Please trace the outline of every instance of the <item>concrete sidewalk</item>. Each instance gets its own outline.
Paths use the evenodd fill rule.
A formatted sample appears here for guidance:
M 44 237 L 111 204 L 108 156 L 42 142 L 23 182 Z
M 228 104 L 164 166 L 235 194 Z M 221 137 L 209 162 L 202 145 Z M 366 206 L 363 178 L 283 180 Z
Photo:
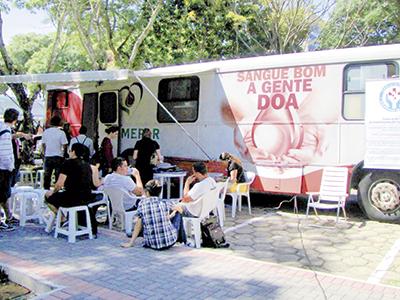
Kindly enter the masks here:
M 42 226 L 29 224 L 24 228 L 17 228 L 14 232 L 0 233 L 0 264 L 6 264 L 42 278 L 63 287 L 44 298 L 49 299 L 233 299 L 353 299 L 400 299 L 400 289 L 390 286 L 370 284 L 362 281 L 310 271 L 242 257 L 232 254 L 232 250 L 214 249 L 194 249 L 179 245 L 161 252 L 143 248 L 139 245 L 130 249 L 123 249 L 118 246 L 125 237 L 123 233 L 101 229 L 97 240 L 79 240 L 74 244 L 70 244 L 63 238 L 56 239 L 45 233 Z

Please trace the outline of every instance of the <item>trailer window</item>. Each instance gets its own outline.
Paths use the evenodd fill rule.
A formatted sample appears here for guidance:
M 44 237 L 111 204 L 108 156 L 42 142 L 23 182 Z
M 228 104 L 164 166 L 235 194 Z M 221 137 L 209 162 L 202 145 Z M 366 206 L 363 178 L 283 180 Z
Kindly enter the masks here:
M 106 124 L 112 124 L 117 122 L 117 109 L 118 105 L 117 100 L 117 94 L 114 92 L 105 92 L 100 95 L 100 100 L 99 98 L 100 106 L 100 111 L 99 118 L 101 123 Z
M 69 103 L 68 98 L 68 91 L 64 90 L 56 90 L 52 91 L 48 91 L 49 99 L 53 100 L 51 105 L 52 109 L 58 109 L 67 108 Z
M 344 85 L 343 108 L 343 117 L 348 120 L 363 120 L 365 111 L 365 84 L 366 80 L 377 79 L 382 79 L 389 78 L 397 74 L 397 69 L 395 63 L 376 63 L 372 64 L 355 64 L 346 66 L 344 73 Z
M 180 122 L 195 122 L 198 117 L 199 91 L 199 78 L 195 76 L 190 77 L 166 79 L 161 80 L 159 84 L 158 98 L 161 102 L 176 119 Z M 157 120 L 161 123 L 169 123 L 173 122 L 172 118 L 167 113 L 160 105 L 158 105 L 157 112 Z

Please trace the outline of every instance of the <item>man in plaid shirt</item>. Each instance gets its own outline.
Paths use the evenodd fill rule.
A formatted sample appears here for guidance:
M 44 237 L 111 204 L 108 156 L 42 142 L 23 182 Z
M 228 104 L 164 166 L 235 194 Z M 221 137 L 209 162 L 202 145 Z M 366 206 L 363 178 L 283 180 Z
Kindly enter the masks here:
M 135 225 L 131 240 L 127 243 L 120 244 L 121 246 L 127 248 L 133 246 L 136 239 L 142 232 L 144 240 L 144 246 L 154 249 L 159 250 L 167 249 L 171 247 L 178 241 L 185 242 L 185 237 L 182 224 L 182 216 L 174 211 L 170 213 L 172 209 L 172 203 L 164 201 L 160 201 L 159 197 L 161 190 L 161 186 L 158 180 L 150 180 L 145 187 L 146 194 L 148 198 L 141 200 L 137 210 L 139 218 Z

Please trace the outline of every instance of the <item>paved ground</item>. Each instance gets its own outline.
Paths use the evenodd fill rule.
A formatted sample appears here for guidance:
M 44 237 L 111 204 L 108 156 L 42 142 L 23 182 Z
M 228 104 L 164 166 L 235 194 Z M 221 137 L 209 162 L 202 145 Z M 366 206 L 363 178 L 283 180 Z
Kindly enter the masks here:
M 331 217 L 324 216 L 320 220 L 313 218 L 305 221 L 303 216 L 281 212 L 271 213 L 261 209 L 255 209 L 250 217 L 245 208 L 234 221 L 228 216 L 225 227 L 227 238 L 231 245 L 230 249 L 194 249 L 184 246 L 176 246 L 167 251 L 159 252 L 143 248 L 139 245 L 132 249 L 123 249 L 118 246 L 125 235 L 119 232 L 101 229 L 97 240 L 82 239 L 75 244 L 68 244 L 64 238 L 55 239 L 46 234 L 41 226 L 32 224 L 8 233 L 0 233 L 0 264 L 5 263 L 22 270 L 26 273 L 39 276 L 61 286 L 61 289 L 44 298 L 49 299 L 234 299 L 400 299 L 400 262 L 400 258 L 395 246 L 399 236 L 398 225 L 384 224 L 354 219 L 336 226 Z M 308 270 L 311 260 L 313 272 Z M 385 272 L 377 272 L 378 265 Z
M 249 216 L 245 209 L 235 220 L 229 219 L 226 223 L 228 240 L 232 243 L 231 249 L 233 254 L 265 261 L 278 263 L 283 265 L 309 269 L 310 267 L 317 271 L 359 279 L 394 285 L 400 287 L 400 226 L 396 224 L 381 223 L 357 218 L 350 218 L 346 223 L 343 219 L 336 225 L 334 216 L 326 216 L 304 218 L 304 214 L 298 215 L 291 213 L 266 211 L 259 209 L 253 209 L 253 216 Z M 377 268 L 384 261 L 390 260 L 390 253 L 394 261 L 382 272 L 378 272 Z M 253 222 L 240 228 L 232 230 L 244 222 Z M 380 280 L 375 280 L 378 275 Z

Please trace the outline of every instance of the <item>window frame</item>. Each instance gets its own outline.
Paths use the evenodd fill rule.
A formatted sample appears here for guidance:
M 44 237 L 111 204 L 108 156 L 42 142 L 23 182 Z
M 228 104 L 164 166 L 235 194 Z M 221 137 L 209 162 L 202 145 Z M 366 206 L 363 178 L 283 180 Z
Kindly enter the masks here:
M 346 90 L 347 86 L 347 82 L 348 77 L 347 75 L 350 68 L 366 66 L 370 66 L 385 65 L 387 66 L 387 71 L 389 71 L 389 65 L 392 65 L 394 68 L 394 76 L 399 76 L 399 69 L 397 61 L 393 60 L 380 60 L 382 61 L 361 62 L 353 63 L 345 65 L 343 71 L 342 94 L 342 107 L 341 111 L 343 119 L 349 121 L 361 121 L 365 120 L 365 115 L 360 118 L 349 118 L 345 116 L 346 95 L 365 95 L 365 80 L 364 83 L 364 89 L 360 90 L 354 90 L 350 91 Z M 365 96 L 364 98 L 364 110 L 365 108 Z M 387 75 L 386 79 L 392 78 Z
M 178 122 L 185 123 L 196 123 L 199 117 L 200 89 L 201 82 L 199 76 L 185 76 L 183 77 L 176 77 L 164 78 L 159 81 L 158 86 L 158 99 L 163 105 L 167 102 L 180 102 L 184 103 L 190 101 L 195 101 L 196 103 L 195 107 L 196 113 L 195 119 L 190 121 L 184 120 L 179 119 L 174 115 Z M 168 87 L 168 82 L 173 81 L 182 80 L 186 80 L 191 79 L 197 86 L 197 93 L 193 99 L 187 99 L 183 100 L 177 99 L 173 99 L 165 100 L 166 97 L 161 94 L 162 88 L 161 90 L 161 85 L 167 81 L 167 85 Z M 156 114 L 158 124 L 159 123 L 165 123 L 167 124 L 174 123 L 174 120 L 160 120 L 159 110 L 164 110 L 158 102 L 157 107 Z

